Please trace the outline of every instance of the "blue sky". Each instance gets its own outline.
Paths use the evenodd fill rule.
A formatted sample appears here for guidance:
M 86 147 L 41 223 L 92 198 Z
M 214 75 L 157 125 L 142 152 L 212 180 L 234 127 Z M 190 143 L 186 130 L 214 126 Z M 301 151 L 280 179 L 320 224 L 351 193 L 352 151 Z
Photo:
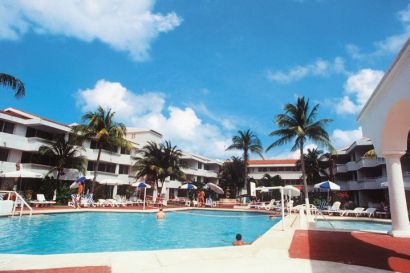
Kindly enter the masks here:
M 66 123 L 79 122 L 82 114 L 101 105 L 115 109 L 119 120 L 132 127 L 146 127 L 156 129 L 185 150 L 223 160 L 232 154 L 223 152 L 237 130 L 250 128 L 256 132 L 266 147 L 274 140 L 267 136 L 274 128 L 273 119 L 286 102 L 295 102 L 297 96 L 307 96 L 314 103 L 320 103 L 320 116 L 334 119 L 328 130 L 336 147 L 343 147 L 362 135 L 355 117 L 409 35 L 410 31 L 410 9 L 408 1 L 326 1 L 267 1 L 224 0 L 206 1 L 177 0 L 157 1 L 148 0 L 134 1 L 31 1 L 17 0 L 0 2 L 0 72 L 13 74 L 25 82 L 27 93 L 24 98 L 17 101 L 7 89 L 0 91 L 0 108 L 14 107 Z M 266 153 L 267 158 L 297 157 L 287 146 Z

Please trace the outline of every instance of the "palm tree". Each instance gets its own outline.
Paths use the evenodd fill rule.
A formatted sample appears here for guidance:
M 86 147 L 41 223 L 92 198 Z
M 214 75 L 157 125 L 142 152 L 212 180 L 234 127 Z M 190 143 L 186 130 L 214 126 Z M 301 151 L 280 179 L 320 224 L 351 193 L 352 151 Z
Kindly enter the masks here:
M 325 160 L 325 156 L 323 153 L 323 151 L 315 148 L 311 149 L 308 149 L 306 154 L 303 154 L 305 165 L 306 178 L 308 184 L 313 184 L 317 182 L 321 182 L 323 179 L 323 177 L 329 179 L 329 175 L 326 170 L 327 170 L 328 166 L 327 162 Z M 299 159 L 296 163 L 298 167 L 301 167 L 301 160 Z
M 299 149 L 301 157 L 302 178 L 303 178 L 305 194 L 305 202 L 308 207 L 309 205 L 308 192 L 306 175 L 305 162 L 303 155 L 304 148 L 307 141 L 310 141 L 327 148 L 333 150 L 328 133 L 323 127 L 332 121 L 331 119 L 321 119 L 317 120 L 317 115 L 319 104 L 317 104 L 310 110 L 309 100 L 305 101 L 305 97 L 298 97 L 296 104 L 291 104 L 289 103 L 284 106 L 284 113 L 276 115 L 275 122 L 279 129 L 271 132 L 269 136 L 278 137 L 267 149 L 268 151 L 275 147 L 283 145 L 292 142 L 294 143 L 290 151 L 295 151 Z
M 226 190 L 228 187 L 235 190 L 235 194 L 238 193 L 238 189 L 244 185 L 244 166 L 245 166 L 244 162 L 241 158 L 233 156 L 230 160 L 224 162 L 220 169 L 219 173 L 220 181 L 220 186 Z
M 88 112 L 82 116 L 82 121 L 84 124 L 77 125 L 72 128 L 74 135 L 81 141 L 88 139 L 96 142 L 96 147 L 98 151 L 97 159 L 94 166 L 94 174 L 90 193 L 93 193 L 95 185 L 100 159 L 102 149 L 106 149 L 112 151 L 121 147 L 131 149 L 131 143 L 125 139 L 126 131 L 125 125 L 114 121 L 115 112 L 112 112 L 111 109 L 105 110 L 100 106 L 99 106 L 96 112 Z
M 163 185 L 167 177 L 185 179 L 184 173 L 180 170 L 180 157 L 182 156 L 182 152 L 176 146 L 172 146 L 171 142 L 167 141 L 160 144 L 153 142 L 149 142 L 142 148 L 140 156 L 134 157 L 136 161 L 133 169 L 137 171 L 136 178 L 145 177 L 147 181 L 155 182 L 154 183 L 159 192 L 160 190 L 158 182 L 160 181 L 162 185 Z
M 0 85 L 2 85 L 6 87 L 8 87 L 16 91 L 15 93 L 15 97 L 18 98 L 19 98 L 25 95 L 25 88 L 24 83 L 20 80 L 11 75 L 2 73 L 0 73 Z
M 263 185 L 268 187 L 275 186 L 284 186 L 284 182 L 280 175 L 274 175 L 273 177 L 269 174 L 267 173 L 262 177 L 261 182 L 263 182 Z
M 48 173 L 49 174 L 55 172 L 57 173 L 56 179 L 59 185 L 58 190 L 61 185 L 60 176 L 65 174 L 64 173 L 65 168 L 75 169 L 84 175 L 85 171 L 84 164 L 85 166 L 85 157 L 81 156 L 81 152 L 84 148 L 71 144 L 68 140 L 67 142 L 64 137 L 60 137 L 54 142 L 50 145 L 44 145 L 40 146 L 39 151 L 40 155 L 48 160 L 52 163 L 51 168 Z
M 225 150 L 240 150 L 243 152 L 244 170 L 244 188 L 248 189 L 247 190 L 249 196 L 250 190 L 248 186 L 248 167 L 249 153 L 254 153 L 258 155 L 263 158 L 262 154 L 263 150 L 261 142 L 257 136 L 257 135 L 253 133 L 249 128 L 247 131 L 243 131 L 239 130 L 237 135 L 232 137 L 232 144 Z

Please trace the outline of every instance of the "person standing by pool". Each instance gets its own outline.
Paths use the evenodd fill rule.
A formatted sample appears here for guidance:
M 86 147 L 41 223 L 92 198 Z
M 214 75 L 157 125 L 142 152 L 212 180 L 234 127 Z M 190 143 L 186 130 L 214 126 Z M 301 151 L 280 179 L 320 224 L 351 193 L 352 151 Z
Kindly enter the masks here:
M 165 219 L 165 214 L 162 208 L 160 208 L 156 215 L 157 220 L 164 219 Z
M 198 197 L 198 202 L 200 207 L 204 206 L 205 202 L 205 193 L 202 189 L 200 192 L 199 190 Z
M 80 208 L 81 206 L 81 197 L 84 190 L 84 183 L 82 182 L 81 181 L 77 189 L 76 204 L 76 208 Z
M 236 236 L 236 240 L 232 243 L 234 246 L 239 246 L 251 244 L 243 241 L 242 240 L 242 235 L 238 233 Z

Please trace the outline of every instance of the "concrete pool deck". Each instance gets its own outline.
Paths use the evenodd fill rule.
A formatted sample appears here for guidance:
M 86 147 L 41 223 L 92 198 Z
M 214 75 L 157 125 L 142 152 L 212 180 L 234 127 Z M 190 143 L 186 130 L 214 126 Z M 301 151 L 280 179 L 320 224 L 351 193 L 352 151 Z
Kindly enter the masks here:
M 274 226 L 250 245 L 238 247 L 227 247 L 144 251 L 97 253 L 45 255 L 34 255 L 0 254 L 0 270 L 8 271 L 13 270 L 46 269 L 54 268 L 58 270 L 52 272 L 61 272 L 57 269 L 68 268 L 81 268 L 87 266 L 96 266 L 109 267 L 113 273 L 143 272 L 152 273 L 173 273 L 196 272 L 200 273 L 219 272 L 248 272 L 252 271 L 263 272 L 389 272 L 384 270 L 367 267 L 306 259 L 290 258 L 289 252 L 297 223 L 297 215 L 290 215 L 285 218 L 286 231 L 281 231 L 282 226 L 280 222 Z M 68 212 L 67 210 L 48 209 L 47 213 Z M 119 211 L 115 209 L 98 210 L 99 211 Z M 96 211 L 93 209 L 82 209 L 79 211 Z M 129 212 L 124 209 L 120 211 Z

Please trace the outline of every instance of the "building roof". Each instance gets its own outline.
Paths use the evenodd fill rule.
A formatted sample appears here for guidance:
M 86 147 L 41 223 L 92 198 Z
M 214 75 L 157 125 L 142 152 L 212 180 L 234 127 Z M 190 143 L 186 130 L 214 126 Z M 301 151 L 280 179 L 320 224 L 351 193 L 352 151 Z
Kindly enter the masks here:
M 139 128 L 127 127 L 127 133 L 142 133 L 147 132 L 157 135 L 161 137 L 163 136 L 162 134 L 154 130 L 150 129 L 143 128 Z
M 289 164 L 296 164 L 297 160 L 298 159 L 272 159 L 270 160 L 248 160 L 248 164 L 251 165 L 272 165 Z
M 410 38 L 408 38 L 406 42 L 396 57 L 393 62 L 380 81 L 362 109 L 357 117 L 357 120 L 360 121 L 362 117 L 367 110 L 373 102 L 374 101 L 376 96 L 381 92 L 383 86 L 389 77 L 390 78 L 393 74 L 393 70 L 398 70 L 396 69 L 395 69 L 401 59 L 405 57 L 408 58 L 408 48 L 410 48 Z
M 0 112 L 11 116 L 12 116 L 28 120 L 30 119 L 37 118 L 62 126 L 69 128 L 69 126 L 65 124 L 40 116 L 17 109 L 10 107 L 3 110 Z
M 355 148 L 359 146 L 371 146 L 373 145 L 371 140 L 369 138 L 363 137 L 359 139 L 358 139 L 348 146 L 344 148 L 337 150 L 337 154 L 341 155 L 343 154 L 347 154 L 353 150 Z

